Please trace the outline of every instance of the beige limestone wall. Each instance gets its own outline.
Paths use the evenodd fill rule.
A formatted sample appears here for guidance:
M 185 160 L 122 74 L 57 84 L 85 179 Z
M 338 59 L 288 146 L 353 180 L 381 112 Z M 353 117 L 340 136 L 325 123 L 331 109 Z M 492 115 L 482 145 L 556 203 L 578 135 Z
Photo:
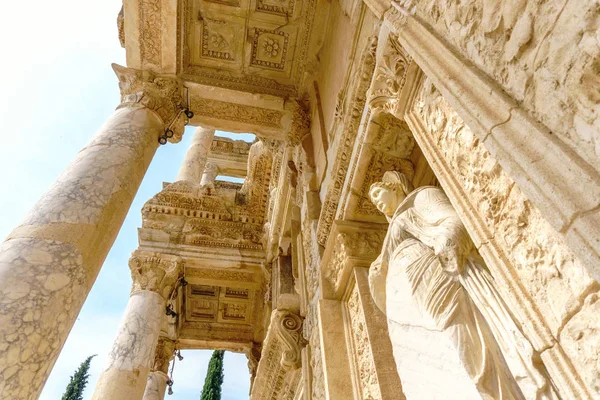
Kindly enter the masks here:
M 417 2 L 417 14 L 460 53 L 502 86 L 515 100 L 533 116 L 544 124 L 596 169 L 600 171 L 600 101 L 598 89 L 600 82 L 600 5 L 596 2 L 584 0 L 564 0 L 552 2 L 512 1 L 503 0 L 494 2 L 474 0 L 459 3 L 447 0 L 425 0 Z

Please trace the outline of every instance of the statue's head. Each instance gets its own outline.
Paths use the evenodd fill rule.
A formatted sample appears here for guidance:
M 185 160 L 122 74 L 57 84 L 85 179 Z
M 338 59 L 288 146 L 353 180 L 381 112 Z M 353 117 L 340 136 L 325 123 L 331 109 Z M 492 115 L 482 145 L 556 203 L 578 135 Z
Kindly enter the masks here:
M 377 182 L 372 184 L 369 191 L 369 195 L 372 202 L 378 210 L 387 216 L 392 217 L 399 206 L 409 193 L 413 191 L 413 186 L 405 175 L 396 171 L 389 171 L 384 174 L 381 182 Z

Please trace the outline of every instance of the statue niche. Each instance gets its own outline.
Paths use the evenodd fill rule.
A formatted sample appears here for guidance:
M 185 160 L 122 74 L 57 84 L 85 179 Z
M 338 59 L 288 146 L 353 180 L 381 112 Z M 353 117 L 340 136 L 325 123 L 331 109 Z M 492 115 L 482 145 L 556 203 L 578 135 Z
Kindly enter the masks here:
M 377 306 L 387 315 L 390 338 L 394 348 L 394 356 L 407 398 L 447 398 L 450 390 L 457 398 L 510 399 L 553 399 L 557 398 L 542 365 L 535 365 L 533 348 L 518 328 L 494 285 L 494 281 L 448 198 L 440 188 L 426 186 L 414 190 L 406 177 L 399 172 L 389 171 L 384 174 L 383 181 L 372 184 L 369 193 L 372 202 L 388 219 L 390 225 L 383 243 L 382 252 L 372 265 L 369 274 L 370 289 Z M 432 381 L 423 386 L 423 371 Z M 412 382 L 415 378 L 421 382 L 417 385 Z M 419 363 L 426 365 L 419 371 Z M 430 375 L 433 370 L 439 376 Z

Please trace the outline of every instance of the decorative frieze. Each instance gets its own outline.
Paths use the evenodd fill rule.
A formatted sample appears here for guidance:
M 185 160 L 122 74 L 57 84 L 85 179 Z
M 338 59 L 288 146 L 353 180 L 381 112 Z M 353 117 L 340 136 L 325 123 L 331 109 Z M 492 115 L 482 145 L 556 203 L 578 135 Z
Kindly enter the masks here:
M 334 220 L 341 194 L 348 170 L 351 155 L 359 126 L 364 117 L 363 116 L 367 93 L 375 68 L 375 57 L 377 46 L 377 37 L 371 37 L 365 49 L 363 49 L 357 69 L 353 78 L 353 83 L 346 102 L 347 109 L 342 120 L 343 127 L 332 170 L 332 180 L 327 190 L 323 204 L 318 226 L 318 243 L 324 246 L 326 242 Z
M 208 117 L 212 119 L 228 121 L 246 124 L 249 126 L 262 126 L 273 129 L 282 129 L 282 118 L 284 115 L 283 111 L 263 108 L 218 100 L 208 99 L 193 95 L 190 101 L 190 109 L 198 116 Z
M 162 60 L 162 45 L 161 41 L 162 37 L 161 14 L 162 10 L 162 0 L 138 0 L 139 24 L 138 30 L 139 38 L 139 48 L 142 65 L 150 69 L 160 69 Z

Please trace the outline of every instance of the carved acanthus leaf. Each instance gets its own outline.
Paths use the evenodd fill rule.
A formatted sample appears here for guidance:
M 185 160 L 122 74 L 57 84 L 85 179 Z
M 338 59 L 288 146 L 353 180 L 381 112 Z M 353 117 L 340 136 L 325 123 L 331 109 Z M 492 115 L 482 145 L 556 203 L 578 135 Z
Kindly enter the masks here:
M 368 93 L 369 99 L 369 105 L 375 109 L 386 111 L 393 114 L 397 103 L 399 95 L 406 81 L 406 77 L 409 66 L 412 60 L 408 53 L 403 49 L 395 35 L 390 34 L 382 52 L 378 52 L 377 62 L 373 80 Z
M 175 288 L 176 283 L 183 275 L 183 262 L 181 258 L 177 256 L 137 250 L 132 254 L 129 263 L 133 283 L 131 293 L 144 290 L 156 292 L 167 300 Z
M 168 140 L 173 143 L 181 142 L 186 117 L 183 111 L 182 83 L 178 78 L 170 76 L 165 76 L 157 75 L 150 71 L 127 68 L 113 63 L 112 66 L 119 80 L 119 87 L 121 94 L 121 103 L 119 107 L 138 105 L 146 107 L 152 110 L 158 114 L 162 120 L 165 128 L 169 127 L 174 132 L 174 136 Z
M 375 259 L 379 255 L 385 234 L 385 231 L 379 231 L 375 230 L 369 231 L 357 231 L 348 232 L 339 232 L 335 238 L 333 253 L 327 264 L 324 268 L 324 275 L 336 292 L 340 287 L 343 271 L 349 270 L 362 261 L 361 265 L 367 265 Z

